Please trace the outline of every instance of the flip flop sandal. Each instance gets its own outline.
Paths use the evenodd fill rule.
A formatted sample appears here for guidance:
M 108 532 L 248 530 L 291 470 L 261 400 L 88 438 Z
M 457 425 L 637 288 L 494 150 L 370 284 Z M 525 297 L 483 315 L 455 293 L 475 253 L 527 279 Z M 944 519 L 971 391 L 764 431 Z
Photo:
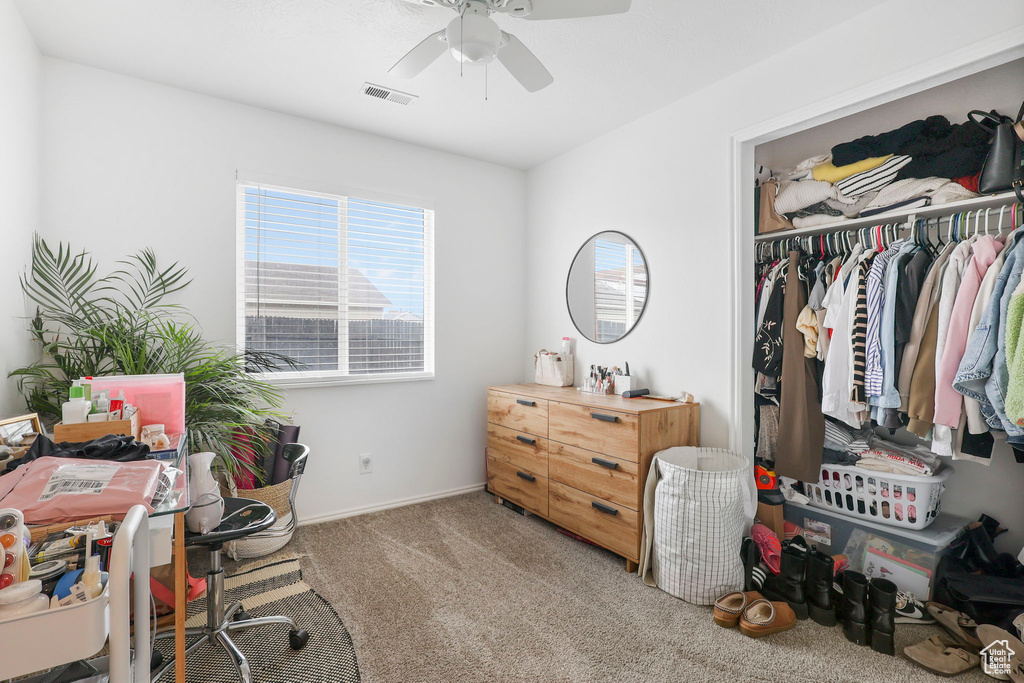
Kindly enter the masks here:
M 751 529 L 751 536 L 757 544 L 761 552 L 762 560 L 768 567 L 772 573 L 779 574 L 781 570 L 781 543 L 777 535 L 765 526 L 761 524 L 754 524 Z
M 725 628 L 733 628 L 739 623 L 740 617 L 744 609 L 755 600 L 764 599 L 757 591 L 742 592 L 736 591 L 727 594 L 716 600 L 714 604 L 713 619 L 716 624 Z
M 978 624 L 970 617 L 956 610 L 936 602 L 927 602 L 926 607 L 930 615 L 958 641 L 980 648 L 981 642 L 977 634 Z
M 943 635 L 931 636 L 928 640 L 904 648 L 904 652 L 907 658 L 929 671 L 940 676 L 950 677 L 979 666 L 981 659 L 976 648 L 955 641 Z
M 981 654 L 983 669 L 988 675 L 1015 683 L 1024 683 L 1024 643 L 1009 632 L 996 626 L 988 624 L 977 625 L 977 634 L 982 644 Z M 998 656 L 1002 653 L 1004 670 L 995 674 L 991 673 L 985 666 L 987 657 Z M 996 653 L 996 650 L 1007 650 L 1010 652 Z

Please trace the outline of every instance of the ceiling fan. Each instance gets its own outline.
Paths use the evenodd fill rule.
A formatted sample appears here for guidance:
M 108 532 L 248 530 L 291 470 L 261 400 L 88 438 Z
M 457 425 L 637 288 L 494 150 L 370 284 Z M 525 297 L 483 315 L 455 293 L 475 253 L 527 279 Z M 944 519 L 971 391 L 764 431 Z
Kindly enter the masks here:
M 445 28 L 428 36 L 393 66 L 388 73 L 403 78 L 414 78 L 448 50 L 457 61 L 469 65 L 483 65 L 496 58 L 528 92 L 535 92 L 551 84 L 555 80 L 533 53 L 515 36 L 501 30 L 490 16 L 494 12 L 532 20 L 542 20 L 586 17 L 622 13 L 629 10 L 632 0 L 405 0 L 416 4 L 447 7 L 459 13 Z

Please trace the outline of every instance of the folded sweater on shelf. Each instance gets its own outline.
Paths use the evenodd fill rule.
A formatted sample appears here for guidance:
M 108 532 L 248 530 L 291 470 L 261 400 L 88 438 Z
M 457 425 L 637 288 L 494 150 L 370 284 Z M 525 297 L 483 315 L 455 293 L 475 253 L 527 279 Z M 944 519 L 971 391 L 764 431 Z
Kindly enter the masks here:
M 834 184 L 855 174 L 871 170 L 881 165 L 889 159 L 892 155 L 867 158 L 854 163 L 841 166 L 837 166 L 830 161 L 816 165 L 812 170 L 812 179 L 829 182 Z

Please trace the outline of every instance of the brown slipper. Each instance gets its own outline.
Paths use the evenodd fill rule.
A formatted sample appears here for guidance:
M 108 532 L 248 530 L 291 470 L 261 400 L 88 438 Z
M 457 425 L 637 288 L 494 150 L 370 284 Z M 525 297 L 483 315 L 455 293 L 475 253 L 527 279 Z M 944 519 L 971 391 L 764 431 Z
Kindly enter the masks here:
M 994 625 L 982 624 L 977 627 L 977 634 L 982 644 L 980 651 L 983 671 L 990 676 L 1004 680 L 1010 680 L 1014 683 L 1024 683 L 1024 643 L 1010 633 Z
M 722 627 L 729 628 L 737 626 L 743 611 L 754 600 L 763 599 L 762 595 L 756 591 L 744 592 L 737 591 L 726 594 L 715 601 L 713 617 L 715 623 Z
M 978 666 L 981 660 L 977 649 L 942 635 L 936 635 L 923 642 L 908 646 L 904 650 L 905 656 L 927 670 L 938 675 L 948 677 L 957 675 Z
M 976 630 L 978 625 L 973 619 L 963 613 L 936 602 L 927 602 L 926 607 L 930 615 L 956 639 L 960 642 L 980 648 L 982 643 L 977 636 Z
M 785 602 L 771 602 L 763 598 L 752 601 L 744 610 L 739 621 L 739 627 L 741 632 L 749 637 L 755 638 L 788 630 L 794 627 L 796 620 L 796 616 L 792 608 Z

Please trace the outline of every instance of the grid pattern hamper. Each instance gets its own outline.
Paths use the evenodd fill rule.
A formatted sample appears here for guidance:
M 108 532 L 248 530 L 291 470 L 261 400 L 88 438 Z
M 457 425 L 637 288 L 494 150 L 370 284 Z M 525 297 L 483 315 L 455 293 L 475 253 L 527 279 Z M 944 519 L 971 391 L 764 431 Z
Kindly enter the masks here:
M 674 596 L 693 604 L 711 604 L 725 592 L 743 589 L 743 569 L 739 551 L 743 537 L 750 525 L 756 505 L 756 491 L 750 462 L 742 456 L 722 449 L 686 447 L 676 447 L 659 452 L 653 458 L 645 489 L 644 522 L 644 549 L 641 560 L 641 573 L 646 583 L 655 585 Z
M 866 469 L 855 466 L 823 465 L 819 483 L 803 483 L 811 506 L 840 512 L 845 515 L 861 518 L 884 524 L 914 529 L 923 529 L 933 521 L 940 510 L 940 499 L 944 488 L 944 483 L 954 470 L 945 465 L 933 476 L 902 475 Z

